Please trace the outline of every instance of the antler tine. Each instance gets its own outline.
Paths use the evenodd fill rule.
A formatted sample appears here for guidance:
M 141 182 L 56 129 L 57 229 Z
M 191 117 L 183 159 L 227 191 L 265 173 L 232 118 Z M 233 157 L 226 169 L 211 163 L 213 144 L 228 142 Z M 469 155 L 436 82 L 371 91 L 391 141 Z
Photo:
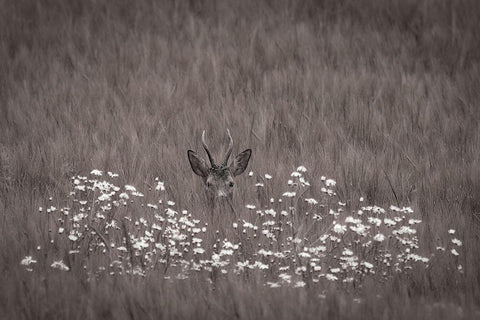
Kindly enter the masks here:
M 205 150 L 207 154 L 212 167 L 215 166 L 215 163 L 213 158 L 209 150 L 205 141 L 205 130 L 203 130 L 202 137 L 202 143 Z
M 233 148 L 233 139 L 230 133 L 229 129 L 227 129 L 227 131 L 229 138 L 229 146 L 224 160 L 222 164 L 223 166 L 227 166 L 228 162 L 228 160 L 232 152 Z

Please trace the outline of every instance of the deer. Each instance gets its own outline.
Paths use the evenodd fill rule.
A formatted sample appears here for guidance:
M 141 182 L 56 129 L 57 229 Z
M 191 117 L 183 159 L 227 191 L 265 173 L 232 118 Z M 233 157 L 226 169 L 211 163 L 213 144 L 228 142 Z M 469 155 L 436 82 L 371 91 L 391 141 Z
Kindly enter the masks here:
M 190 165 L 194 173 L 202 178 L 205 188 L 208 204 L 211 209 L 217 207 L 218 203 L 225 202 L 220 200 L 226 200 L 235 215 L 236 213 L 231 202 L 233 197 L 234 189 L 235 185 L 234 178 L 244 172 L 248 165 L 252 153 L 252 149 L 246 149 L 237 155 L 230 164 L 228 164 L 233 148 L 233 139 L 230 133 L 229 129 L 226 130 L 229 138 L 229 145 L 225 156 L 222 162 L 218 164 L 214 159 L 209 149 L 205 140 L 205 129 L 202 133 L 202 144 L 211 165 L 208 165 L 203 158 L 199 156 L 197 152 L 188 149 L 187 153 Z

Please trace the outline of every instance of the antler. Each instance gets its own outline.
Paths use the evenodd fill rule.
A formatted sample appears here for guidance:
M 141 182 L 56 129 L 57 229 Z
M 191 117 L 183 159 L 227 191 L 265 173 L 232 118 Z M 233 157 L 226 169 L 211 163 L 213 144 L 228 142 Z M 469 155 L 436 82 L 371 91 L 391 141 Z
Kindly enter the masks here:
M 229 140 L 230 140 L 228 149 L 224 160 L 222 164 L 223 167 L 227 166 L 228 162 L 228 160 L 232 152 L 233 148 L 233 139 L 230 133 L 229 129 L 227 129 L 228 137 L 229 135 Z
M 205 129 L 202 134 L 202 143 L 205 150 L 207 154 L 212 167 L 216 166 L 213 158 L 206 144 L 205 139 Z

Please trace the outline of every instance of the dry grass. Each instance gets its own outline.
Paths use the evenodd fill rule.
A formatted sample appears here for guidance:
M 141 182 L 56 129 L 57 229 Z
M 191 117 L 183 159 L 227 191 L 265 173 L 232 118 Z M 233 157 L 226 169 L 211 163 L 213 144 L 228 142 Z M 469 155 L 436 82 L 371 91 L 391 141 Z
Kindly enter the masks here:
M 329 318 L 477 318 L 480 296 L 479 216 L 480 212 L 480 90 L 480 40 L 478 30 L 479 2 L 474 0 L 308 1 L 221 1 L 187 2 L 152 1 L 0 1 L 0 226 L 0 317 L 13 319 L 180 318 Z M 435 265 L 432 269 L 406 276 L 398 275 L 386 283 L 366 282 L 359 289 L 345 291 L 337 285 L 271 289 L 258 282 L 229 277 L 218 280 L 213 287 L 200 278 L 174 282 L 163 280 L 163 274 L 151 273 L 145 278 L 116 276 L 88 279 L 83 271 L 61 272 L 48 267 L 58 251 L 49 247 L 44 215 L 38 214 L 38 206 L 60 206 L 70 190 L 71 177 L 98 169 L 121 173 L 120 182 L 143 187 L 157 175 L 165 182 L 170 199 L 202 220 L 206 209 L 201 181 L 191 172 L 186 155 L 186 149 L 200 150 L 200 130 L 207 129 L 214 152 L 221 153 L 227 127 L 236 141 L 234 153 L 252 147 L 253 155 L 248 171 L 271 174 L 276 182 L 268 188 L 271 195 L 284 192 L 284 181 L 299 164 L 308 167 L 312 185 L 310 195 L 317 195 L 320 175 L 336 177 L 338 198 L 348 203 L 364 195 L 366 204 L 410 206 L 424 219 L 418 236 L 428 251 L 434 249 L 438 240 L 447 239 L 446 229 L 454 228 L 464 244 L 460 252 L 465 273 L 452 277 L 452 264 Z M 242 207 L 258 196 L 245 175 L 237 181 L 236 205 Z M 34 272 L 26 272 L 19 263 L 26 254 L 41 255 L 34 250 L 40 244 L 45 263 Z M 217 222 L 226 228 L 231 223 L 230 216 L 222 216 Z

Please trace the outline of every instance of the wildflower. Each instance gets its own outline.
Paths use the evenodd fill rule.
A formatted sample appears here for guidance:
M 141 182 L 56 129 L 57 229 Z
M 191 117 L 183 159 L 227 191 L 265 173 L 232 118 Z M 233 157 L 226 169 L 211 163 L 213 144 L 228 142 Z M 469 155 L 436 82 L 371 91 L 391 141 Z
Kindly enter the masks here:
M 336 233 L 341 234 L 345 233 L 347 229 L 345 228 L 347 227 L 339 224 L 335 224 L 333 228 L 333 231 Z
M 309 253 L 305 252 L 300 252 L 298 255 L 299 257 L 304 258 L 310 258 L 311 256 Z
M 284 273 L 283 273 L 279 275 L 279 278 L 283 281 L 289 283 L 290 283 L 291 279 L 292 276 L 288 274 Z
M 448 233 L 452 235 L 455 234 L 455 230 L 454 229 L 450 229 L 449 228 Z
M 396 224 L 396 222 L 394 220 L 387 218 L 384 219 L 384 224 L 388 226 L 395 226 Z
M 381 219 L 373 217 L 368 217 L 368 222 L 377 226 L 378 228 L 381 224 Z
M 125 190 L 130 191 L 136 191 L 136 188 L 134 186 L 130 185 L 126 185 L 124 186 Z
M 364 201 L 364 198 L 362 197 L 360 197 L 359 201 L 362 202 Z
M 337 279 L 339 278 L 334 275 L 329 273 L 328 272 L 325 276 L 327 280 L 334 281 L 339 280 Z
M 113 173 L 109 171 L 107 173 L 110 177 L 115 178 L 113 177 L 118 177 L 119 175 L 115 173 Z
M 396 235 L 397 234 L 416 234 L 416 230 L 411 228 L 407 226 L 403 226 L 398 230 L 394 230 L 392 233 Z
M 306 202 L 310 204 L 314 205 L 318 204 L 318 201 L 312 198 L 309 198 L 305 199 Z
M 462 246 L 462 241 L 458 239 L 455 238 L 451 240 L 452 242 L 453 243 L 458 246 Z
M 373 239 L 376 241 L 381 242 L 383 242 L 385 240 L 385 236 L 383 234 L 379 233 L 380 234 L 376 234 Z
M 292 172 L 291 176 L 294 177 L 301 177 L 302 176 L 301 173 L 295 171 L 293 172 Z
M 332 179 L 327 179 L 325 182 L 326 186 L 329 187 L 334 187 L 336 185 L 336 181 Z
M 452 249 L 451 252 L 453 255 L 458 256 L 459 256 L 459 253 L 455 250 L 457 249 Z
M 101 194 L 97 199 L 100 201 L 107 201 L 111 199 L 110 195 L 108 194 Z
M 158 181 L 157 183 L 157 187 L 156 185 L 155 190 L 160 191 L 165 191 L 165 187 L 164 182 L 160 181 Z
M 296 193 L 294 192 L 286 192 L 281 196 L 292 198 L 296 196 Z
M 37 263 L 37 260 L 35 260 L 31 257 L 33 256 L 27 256 L 23 258 L 21 262 L 21 265 L 27 266 L 27 267 L 31 265 L 29 264 L 33 264 Z
M 52 268 L 61 270 L 62 271 L 68 271 L 70 270 L 68 266 L 61 260 L 57 261 L 54 261 L 51 266 Z
M 254 210 L 256 208 L 255 205 L 253 205 L 247 204 L 245 207 L 250 210 Z
M 102 171 L 95 169 L 90 172 L 91 175 L 102 176 Z
M 421 223 L 422 221 L 423 220 L 413 219 L 409 219 L 409 223 L 410 225 L 417 224 Z
M 175 204 L 175 202 L 171 201 L 167 201 L 167 205 L 170 206 L 174 206 Z
M 278 288 L 282 286 L 277 282 L 267 282 L 267 285 L 271 288 Z
M 420 262 L 428 263 L 429 261 L 429 259 L 425 257 L 420 256 L 416 254 L 408 254 L 406 258 L 409 259 L 411 259 L 415 261 L 422 261 Z
M 268 174 L 265 174 L 265 179 L 269 180 L 272 179 L 272 176 Z
M 361 224 L 362 220 L 360 219 L 356 219 L 351 216 L 348 216 L 347 218 L 346 216 L 345 223 L 360 224 Z
M 306 172 L 307 170 L 305 166 L 302 165 L 300 166 L 296 169 L 296 171 L 301 172 Z
M 264 187 L 264 184 L 262 183 L 257 183 L 256 182 L 255 187 Z
M 193 251 L 194 254 L 202 254 L 206 251 L 202 248 L 196 247 L 198 248 L 194 248 Z
M 294 284 L 294 288 L 301 288 L 305 286 L 307 284 L 303 281 L 298 281 Z
M 277 216 L 276 215 L 276 211 L 273 209 L 267 209 L 266 211 L 265 209 L 265 214 L 269 215 L 273 217 Z
M 310 183 L 307 181 L 302 177 L 299 178 L 300 183 L 304 186 L 310 186 Z
M 253 171 L 250 171 L 248 175 L 250 177 L 252 177 L 254 175 Z

